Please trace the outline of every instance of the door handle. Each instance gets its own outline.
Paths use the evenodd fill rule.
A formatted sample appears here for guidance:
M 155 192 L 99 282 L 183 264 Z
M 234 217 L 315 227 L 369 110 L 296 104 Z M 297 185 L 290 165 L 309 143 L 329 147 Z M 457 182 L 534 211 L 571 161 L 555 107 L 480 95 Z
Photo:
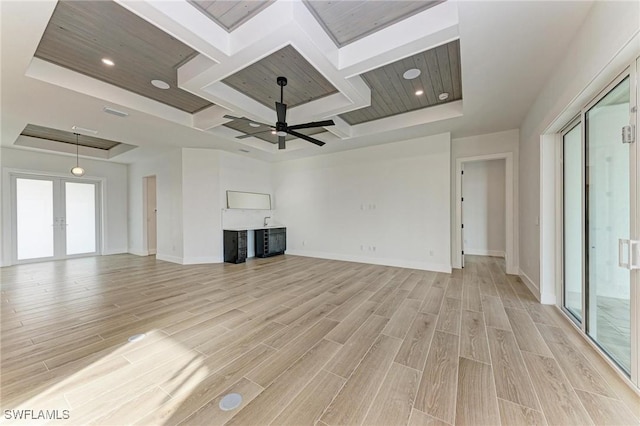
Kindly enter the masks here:
M 640 269 L 640 240 L 630 240 L 629 245 L 629 258 L 630 270 Z M 638 260 L 638 262 L 635 261 Z
M 636 262 L 635 259 L 640 256 L 640 240 L 623 239 L 619 239 L 618 244 L 618 265 L 623 268 L 631 270 L 640 269 L 640 262 Z M 625 250 L 626 252 L 626 262 L 623 261 Z M 626 250 L 624 248 L 626 244 Z

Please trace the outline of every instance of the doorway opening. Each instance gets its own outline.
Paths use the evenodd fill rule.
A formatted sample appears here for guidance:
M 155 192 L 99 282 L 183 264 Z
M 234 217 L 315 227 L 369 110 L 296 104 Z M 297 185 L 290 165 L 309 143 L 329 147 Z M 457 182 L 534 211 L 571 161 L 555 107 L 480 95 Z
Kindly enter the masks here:
M 511 152 L 480 156 L 456 158 L 456 211 L 453 268 L 464 268 L 464 254 L 505 257 L 506 274 L 518 274 L 515 252 L 515 231 L 513 205 L 514 201 L 513 156 Z
M 462 247 L 463 255 L 489 256 L 504 258 L 506 249 L 506 228 L 505 171 L 506 165 L 504 159 L 495 159 L 493 160 L 482 160 L 463 163 L 462 190 Z
M 152 176 L 143 177 L 143 192 L 144 196 L 143 213 L 145 221 L 144 232 L 144 238 L 147 248 L 148 255 L 155 255 L 157 252 L 157 203 L 156 180 L 156 175 Z

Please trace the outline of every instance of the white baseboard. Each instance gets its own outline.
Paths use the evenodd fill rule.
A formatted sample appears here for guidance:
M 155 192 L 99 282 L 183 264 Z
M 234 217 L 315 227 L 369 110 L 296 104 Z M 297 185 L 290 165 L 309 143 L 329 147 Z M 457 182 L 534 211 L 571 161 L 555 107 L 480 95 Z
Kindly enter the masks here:
M 147 251 L 134 249 L 130 249 L 128 252 L 128 253 L 139 256 L 148 256 L 149 254 Z
M 155 255 L 157 252 L 157 250 L 155 249 L 151 250 L 148 251 L 149 255 Z
M 216 263 L 222 263 L 223 260 L 219 258 L 211 256 L 203 257 L 187 257 L 187 258 L 157 253 L 155 259 L 184 265 L 209 264 Z
M 222 263 L 222 259 L 216 257 L 208 256 L 206 257 L 197 257 L 183 258 L 182 260 L 182 264 L 185 265 L 206 264 L 217 263 Z
M 447 273 L 451 273 L 452 269 L 450 264 L 440 264 L 415 261 L 410 261 L 399 259 L 373 258 L 361 256 L 345 255 L 330 253 L 302 250 L 286 250 L 287 254 L 309 257 L 343 261 L 362 263 L 381 265 L 439 272 Z
M 156 253 L 156 259 L 159 260 L 170 262 L 172 263 L 183 264 L 183 259 L 184 258 L 175 256 L 158 253 L 157 255 Z
M 465 247 L 465 255 L 489 256 L 503 258 L 505 257 L 505 253 L 504 251 L 500 251 L 483 249 L 466 249 Z
M 541 301 L 540 293 L 539 289 L 527 274 L 520 270 L 519 273 L 520 278 L 536 298 L 539 301 Z
M 102 254 L 103 255 L 125 254 L 131 252 L 127 249 L 129 248 L 122 248 L 120 249 L 116 249 L 104 250 Z

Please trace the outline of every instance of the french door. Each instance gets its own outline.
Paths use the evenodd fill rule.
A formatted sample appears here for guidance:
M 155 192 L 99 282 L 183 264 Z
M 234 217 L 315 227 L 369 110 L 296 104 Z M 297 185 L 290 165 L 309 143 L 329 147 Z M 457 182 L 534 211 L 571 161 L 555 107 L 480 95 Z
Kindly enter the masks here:
M 640 215 L 638 189 L 639 172 L 638 162 L 640 157 L 637 139 L 637 64 L 633 64 L 607 87 L 592 101 L 584 107 L 581 115 L 563 131 L 563 248 L 564 255 L 563 280 L 563 308 L 583 330 L 637 386 L 640 365 L 638 359 L 639 320 L 638 311 L 640 304 L 638 293 L 640 260 Z
M 100 186 L 98 182 L 82 180 L 29 175 L 11 174 L 12 198 L 13 263 L 19 263 L 60 259 L 99 254 L 99 238 Z

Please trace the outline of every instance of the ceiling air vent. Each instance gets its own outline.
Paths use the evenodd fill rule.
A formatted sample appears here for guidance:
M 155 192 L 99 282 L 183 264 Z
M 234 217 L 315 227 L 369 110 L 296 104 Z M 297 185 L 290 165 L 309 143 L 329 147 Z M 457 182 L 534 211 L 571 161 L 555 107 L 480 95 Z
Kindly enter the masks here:
M 107 106 L 106 105 L 103 109 L 104 112 L 110 114 L 120 117 L 127 117 L 129 114 L 125 112 L 117 110 Z

